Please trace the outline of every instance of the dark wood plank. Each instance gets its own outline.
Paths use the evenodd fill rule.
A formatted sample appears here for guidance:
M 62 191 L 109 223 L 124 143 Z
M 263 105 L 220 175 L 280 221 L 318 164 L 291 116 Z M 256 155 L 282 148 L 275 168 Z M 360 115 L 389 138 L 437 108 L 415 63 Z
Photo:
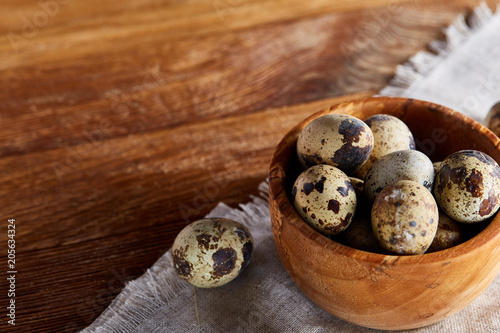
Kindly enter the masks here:
M 136 162 L 106 160 L 104 156 L 92 156 L 92 160 L 82 160 L 82 164 L 52 188 L 46 188 L 48 199 L 36 207 L 44 208 L 23 213 L 14 206 L 21 198 L 13 190 L 6 215 L 16 217 L 18 246 L 18 327 L 38 332 L 70 331 L 90 324 L 105 308 L 126 282 L 139 276 L 167 250 L 182 227 L 206 214 L 220 201 L 235 207 L 240 203 L 248 201 L 251 194 L 258 195 L 257 186 L 267 177 L 267 169 L 274 148 L 284 134 L 299 121 L 319 109 L 347 100 L 366 97 L 372 93 L 360 93 L 289 107 L 271 109 L 251 114 L 229 117 L 197 126 L 218 133 L 189 134 L 192 130 L 188 125 L 158 133 L 150 133 L 143 136 L 158 136 L 158 141 L 166 141 L 169 136 L 181 136 L 176 145 L 184 144 L 188 149 L 179 156 L 167 154 L 149 155 L 140 168 Z M 207 136 L 218 146 L 230 142 L 226 155 L 213 156 L 200 154 Z M 86 177 L 90 169 L 101 170 L 102 164 L 94 162 L 103 159 L 109 167 L 95 182 Z M 107 140 L 106 145 L 123 145 L 123 139 Z M 25 156 L 5 158 L 0 161 L 32 158 L 32 153 Z M 87 181 L 87 185 L 76 191 L 73 184 Z M 37 155 L 41 165 L 47 165 L 42 154 Z M 41 191 L 42 185 L 31 189 L 37 194 Z M 102 196 L 87 195 L 93 191 L 100 192 Z M 172 167 L 165 173 L 165 160 Z M 170 145 L 163 145 L 163 151 L 172 149 Z M 23 204 L 37 198 L 24 198 Z M 121 158 L 129 159 L 130 152 Z M 9 171 L 17 173 L 13 165 Z M 60 216 L 67 214 L 68 220 Z M 152 141 L 144 139 L 135 142 Z M 18 171 L 20 178 L 24 172 Z M 136 147 L 143 151 L 145 147 Z
M 195 10 L 202 20 L 199 26 L 190 21 L 190 25 L 199 28 L 193 36 L 180 39 L 170 36 L 187 22 L 171 27 L 158 17 L 165 9 L 154 16 L 157 27 L 143 28 L 125 24 L 121 15 L 111 15 L 109 32 L 89 18 L 71 27 L 62 40 L 57 25 L 51 29 L 40 31 L 40 35 L 19 52 L 3 52 L 4 69 L 0 73 L 6 79 L 0 82 L 0 105 L 3 128 L 0 138 L 0 156 L 85 144 L 90 140 L 99 140 L 136 133 L 142 133 L 193 121 L 293 104 L 383 87 L 393 72 L 394 66 L 441 34 L 439 30 L 453 19 L 459 9 L 431 3 L 426 7 L 419 5 L 408 11 L 403 6 L 334 12 L 312 17 L 314 7 L 291 7 L 289 15 L 302 9 L 307 11 L 291 21 L 284 13 L 273 21 L 244 19 L 253 24 L 250 29 L 221 29 L 213 33 L 200 34 L 202 30 L 221 23 L 214 23 L 189 5 L 183 10 Z M 137 15 L 138 19 L 147 20 L 149 12 L 145 10 Z M 224 20 L 236 20 L 239 12 L 231 12 Z M 97 41 L 101 47 L 90 47 Z M 214 19 L 213 9 L 209 16 Z

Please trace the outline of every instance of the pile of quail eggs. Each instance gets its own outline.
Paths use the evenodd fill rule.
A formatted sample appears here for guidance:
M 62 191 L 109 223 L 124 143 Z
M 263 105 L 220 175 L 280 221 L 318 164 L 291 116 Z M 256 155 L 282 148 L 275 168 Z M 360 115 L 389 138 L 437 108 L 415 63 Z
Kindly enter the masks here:
M 486 154 L 476 150 L 462 150 L 449 155 L 442 161 L 433 163 L 426 155 L 416 149 L 414 138 L 406 124 L 398 118 L 384 114 L 375 115 L 363 121 L 353 116 L 342 114 L 328 114 L 313 120 L 304 127 L 297 139 L 297 157 L 304 170 L 295 180 L 291 195 L 294 207 L 303 220 L 319 232 L 342 244 L 365 251 L 401 255 L 420 254 L 442 250 L 456 245 L 469 238 L 467 226 L 485 223 L 500 209 L 500 168 L 496 161 Z

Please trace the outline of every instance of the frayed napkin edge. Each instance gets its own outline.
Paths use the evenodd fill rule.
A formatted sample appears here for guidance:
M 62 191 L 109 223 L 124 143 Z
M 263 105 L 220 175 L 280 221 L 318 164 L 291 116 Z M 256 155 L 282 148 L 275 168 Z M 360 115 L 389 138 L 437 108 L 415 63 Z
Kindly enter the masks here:
M 92 324 L 80 332 L 85 333 L 96 332 L 129 332 L 136 331 L 144 319 L 155 313 L 161 306 L 166 304 L 177 296 L 193 287 L 178 277 L 173 266 L 170 248 L 141 276 L 134 280 L 129 281 L 108 307 Z M 221 202 L 211 211 L 205 217 L 223 217 L 236 220 L 249 228 L 252 233 L 252 228 L 258 228 L 259 225 L 270 219 L 268 197 L 268 180 L 260 182 L 258 189 L 259 193 L 257 196 L 251 195 L 248 202 L 239 204 L 238 208 L 233 208 Z
M 500 4 L 496 7 L 496 14 L 489 8 L 486 2 L 481 2 L 473 11 L 467 19 L 464 14 L 459 15 L 451 25 L 444 29 L 445 40 L 437 40 L 430 42 L 428 46 L 431 51 L 419 51 L 406 62 L 397 66 L 396 73 L 387 86 L 380 91 L 376 96 L 404 96 L 407 89 L 417 81 L 425 77 L 445 59 L 449 54 L 469 37 L 484 26 L 496 15 L 500 15 Z

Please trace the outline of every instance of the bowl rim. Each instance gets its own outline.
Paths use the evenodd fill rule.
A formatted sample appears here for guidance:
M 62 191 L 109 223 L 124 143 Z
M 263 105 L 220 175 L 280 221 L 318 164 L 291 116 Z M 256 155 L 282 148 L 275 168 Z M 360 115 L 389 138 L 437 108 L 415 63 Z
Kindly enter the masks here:
M 472 255 L 495 238 L 500 244 L 500 220 L 499 211 L 493 215 L 489 224 L 480 232 L 472 238 L 453 247 L 439 251 L 415 255 L 405 255 L 383 254 L 360 250 L 339 243 L 318 232 L 304 221 L 298 214 L 290 201 L 286 188 L 286 174 L 277 159 L 288 149 L 277 149 L 284 146 L 290 149 L 288 145 L 295 144 L 301 129 L 308 123 L 321 115 L 334 113 L 351 105 L 351 108 L 368 103 L 377 102 L 385 102 L 398 103 L 404 106 L 411 104 L 434 111 L 444 112 L 446 117 L 451 117 L 456 121 L 464 123 L 488 139 L 500 153 L 500 139 L 490 129 L 464 114 L 447 107 L 434 103 L 417 99 L 398 97 L 382 97 L 376 96 L 342 102 L 316 111 L 291 128 L 280 141 L 272 156 L 269 171 L 269 199 L 277 202 L 276 209 L 280 210 L 281 216 L 285 220 L 280 223 L 288 223 L 306 238 L 320 246 L 335 252 L 366 262 L 392 262 L 397 261 L 401 265 L 413 265 L 420 262 L 433 263 L 439 263 L 466 255 Z M 407 111 L 407 107 L 403 112 L 401 118 Z M 272 221 L 274 234 L 274 227 L 275 221 Z M 499 165 L 500 162 L 495 159 Z

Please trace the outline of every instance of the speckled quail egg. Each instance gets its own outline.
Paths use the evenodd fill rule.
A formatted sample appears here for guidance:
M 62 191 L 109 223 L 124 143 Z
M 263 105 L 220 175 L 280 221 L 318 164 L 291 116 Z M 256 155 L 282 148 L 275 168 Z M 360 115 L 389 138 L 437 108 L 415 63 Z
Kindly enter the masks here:
M 500 168 L 497 162 L 485 153 L 475 150 L 464 150 L 453 153 L 444 159 L 436 176 L 434 186 L 433 193 L 440 208 L 450 217 L 458 222 L 469 223 L 474 223 L 482 221 L 493 215 L 500 207 Z
M 367 203 L 361 202 L 358 200 L 356 212 L 351 223 L 348 228 L 347 228 L 336 236 L 332 236 L 331 239 L 339 243 L 356 249 L 374 253 L 383 253 L 383 251 L 373 232 L 371 224 L 370 207 Z
M 400 150 L 385 155 L 373 164 L 366 176 L 364 187 L 364 192 L 367 199 L 372 202 L 380 191 L 381 191 L 388 185 L 393 184 L 400 180 L 412 180 L 421 184 L 430 191 L 434 180 L 434 167 L 432 161 L 422 152 L 415 150 Z
M 439 209 L 439 219 L 437 232 L 431 245 L 427 251 L 427 253 L 434 252 L 450 248 L 457 245 L 461 243 L 466 239 L 464 230 L 461 224 L 453 220 L 445 214 Z
M 371 130 L 364 122 L 357 118 L 349 115 L 341 114 L 328 114 L 317 118 L 312 121 L 305 126 L 299 135 L 297 141 L 297 152 L 300 163 L 306 168 L 318 164 L 328 164 L 337 167 L 346 173 L 350 173 L 354 171 L 364 163 L 370 155 L 373 147 L 373 136 Z
M 326 235 L 335 235 L 347 228 L 351 222 L 356 209 L 357 200 L 354 188 L 346 174 L 339 169 L 329 165 L 320 164 L 309 168 L 301 173 L 297 178 L 294 184 L 292 192 L 292 199 L 295 209 L 302 218 L 305 221 L 316 230 Z
M 500 102 L 498 102 L 490 109 L 486 117 L 485 121 L 485 125 L 496 135 L 500 137 Z
M 245 226 L 233 220 L 221 218 L 205 218 L 187 225 L 177 236 L 172 247 L 172 257 L 175 270 L 180 277 L 189 283 L 197 287 L 206 288 L 218 287 L 231 281 L 238 276 L 243 269 L 248 265 L 253 251 L 253 238 Z
M 398 118 L 387 114 L 378 114 L 365 119 L 365 123 L 369 126 L 372 131 L 374 139 L 374 144 L 372 152 L 368 160 L 356 171 L 355 175 L 363 180 L 367 173 L 375 161 L 376 161 L 386 154 L 396 151 L 401 150 L 415 149 L 415 141 L 412 133 L 405 123 Z
M 422 184 L 409 180 L 401 180 L 394 184 L 386 186 L 379 194 L 376 198 L 373 204 L 371 214 L 371 222 L 374 233 L 383 248 L 393 254 L 424 254 L 431 244 L 437 231 L 439 215 L 437 205 L 431 193 Z

